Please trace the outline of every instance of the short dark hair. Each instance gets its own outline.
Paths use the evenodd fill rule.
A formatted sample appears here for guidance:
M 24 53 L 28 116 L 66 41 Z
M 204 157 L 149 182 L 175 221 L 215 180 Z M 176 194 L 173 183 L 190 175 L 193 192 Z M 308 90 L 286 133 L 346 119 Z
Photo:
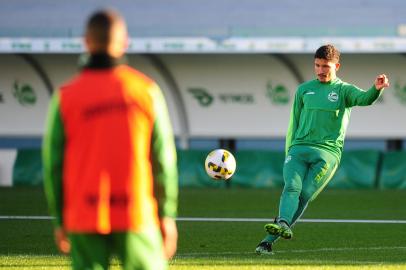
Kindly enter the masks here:
M 123 20 L 119 13 L 111 9 L 106 9 L 97 11 L 90 16 L 87 22 L 86 27 L 86 35 L 99 45 L 99 48 L 106 49 L 109 44 L 111 40 L 111 30 L 114 24 L 118 22 Z
M 314 58 L 324 59 L 330 61 L 337 63 L 340 61 L 340 53 L 333 45 L 329 44 L 325 45 L 324 45 L 317 49 L 316 54 L 315 52 Z

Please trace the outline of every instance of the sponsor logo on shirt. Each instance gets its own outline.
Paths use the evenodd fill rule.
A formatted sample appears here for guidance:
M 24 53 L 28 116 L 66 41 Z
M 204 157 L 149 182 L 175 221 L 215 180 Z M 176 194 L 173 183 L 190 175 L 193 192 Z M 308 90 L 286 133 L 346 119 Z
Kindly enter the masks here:
M 332 102 L 337 102 L 338 100 L 338 94 L 333 91 L 329 93 L 328 96 L 328 100 Z

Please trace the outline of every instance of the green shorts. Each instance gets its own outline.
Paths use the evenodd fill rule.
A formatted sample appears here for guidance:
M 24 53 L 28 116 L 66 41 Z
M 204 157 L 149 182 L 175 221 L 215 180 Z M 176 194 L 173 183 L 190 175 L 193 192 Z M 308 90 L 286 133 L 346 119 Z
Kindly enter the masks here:
M 71 245 L 72 268 L 80 270 L 87 269 L 108 269 L 109 264 L 112 256 L 116 255 L 122 264 L 122 269 L 135 269 L 158 270 L 167 269 L 167 261 L 163 258 L 162 239 L 159 230 L 150 230 L 141 233 L 123 232 L 112 233 L 107 235 L 95 234 L 83 234 L 73 233 L 69 234 Z

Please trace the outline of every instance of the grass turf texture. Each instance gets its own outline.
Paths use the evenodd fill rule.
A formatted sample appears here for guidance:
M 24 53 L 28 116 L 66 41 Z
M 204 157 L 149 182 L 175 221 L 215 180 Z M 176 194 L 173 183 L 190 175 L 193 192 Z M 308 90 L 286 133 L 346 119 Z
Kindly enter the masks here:
M 262 222 L 200 222 L 178 221 L 179 239 L 177 255 L 170 262 L 170 269 L 393 269 L 406 269 L 406 224 L 364 224 L 342 223 L 299 223 L 294 229 L 294 240 L 279 240 L 275 246 L 275 254 L 271 256 L 258 256 L 253 252 L 257 244 L 265 235 Z M 0 269 L 69 269 L 69 259 L 58 254 L 53 243 L 51 220 L 0 220 Z M 250 189 L 180 189 L 179 217 L 270 218 L 276 216 L 280 190 Z M 406 191 L 349 190 L 351 191 L 326 190 L 310 205 L 303 218 L 344 219 L 383 219 L 406 220 Z M 17 215 L 36 216 L 47 215 L 43 192 L 40 188 L 0 188 L 0 215 Z M 112 269 L 118 269 L 118 262 L 114 260 Z

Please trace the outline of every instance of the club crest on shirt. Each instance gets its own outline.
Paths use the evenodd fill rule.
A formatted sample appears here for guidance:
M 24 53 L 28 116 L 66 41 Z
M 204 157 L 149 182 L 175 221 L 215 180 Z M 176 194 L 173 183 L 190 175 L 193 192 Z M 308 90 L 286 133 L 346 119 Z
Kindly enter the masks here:
M 329 93 L 328 96 L 328 100 L 332 102 L 337 102 L 338 100 L 338 94 L 335 92 L 333 91 Z

